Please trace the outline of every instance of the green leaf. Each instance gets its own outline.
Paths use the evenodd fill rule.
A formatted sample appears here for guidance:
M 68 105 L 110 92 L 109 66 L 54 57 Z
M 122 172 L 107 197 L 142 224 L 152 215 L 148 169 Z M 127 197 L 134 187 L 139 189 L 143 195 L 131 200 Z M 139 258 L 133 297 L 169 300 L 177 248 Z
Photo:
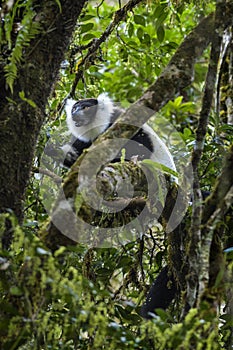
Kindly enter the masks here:
M 142 41 L 143 36 L 144 32 L 142 28 L 140 26 L 137 30 L 137 36 L 140 41 Z
M 57 4 L 59 8 L 61 14 L 62 10 L 61 4 L 59 0 L 55 0 L 55 1 Z
M 180 15 L 181 14 L 184 12 L 185 8 L 185 4 L 182 4 L 177 7 L 177 11 Z
M 128 26 L 128 35 L 130 38 L 133 34 L 134 30 L 134 26 L 131 21 Z
M 21 289 L 20 288 L 16 286 L 12 286 L 10 289 L 10 294 L 16 296 L 21 296 L 23 294 Z
M 167 50 L 176 49 L 177 49 L 178 45 L 178 44 L 174 42 L 170 42 L 167 44 L 163 45 L 163 49 Z
M 178 96 L 174 101 L 174 107 L 177 108 L 181 106 L 183 98 L 183 96 Z
M 141 317 L 138 315 L 134 313 L 135 314 L 131 313 L 133 314 L 130 314 L 129 321 L 131 321 L 131 323 L 136 324 L 140 324 L 142 321 Z
M 188 128 L 184 128 L 183 133 L 185 139 L 187 139 L 192 135 L 192 131 Z
M 81 33 L 85 33 L 91 30 L 94 26 L 94 24 L 89 22 L 90 23 L 82 24 L 80 25 L 80 29 Z
M 119 263 L 118 261 L 117 268 L 119 268 L 124 267 L 128 265 L 128 266 L 132 265 L 132 259 L 130 257 L 124 256 L 122 258 L 121 256 Z
M 178 177 L 178 173 L 177 172 L 162 164 L 154 161 L 150 159 L 145 159 L 140 163 L 144 164 L 153 170 L 158 170 L 173 176 Z
M 130 88 L 129 91 L 128 91 L 126 96 L 128 100 L 134 99 L 138 97 L 141 93 L 142 92 L 140 88 L 134 87 L 136 88 Z
M 36 108 L 37 106 L 35 102 L 30 99 L 29 99 L 25 97 L 25 93 L 26 92 L 22 91 L 20 93 L 19 91 L 19 96 L 21 99 L 22 100 L 28 103 L 31 107 Z
M 160 25 L 157 29 L 157 36 L 159 41 L 162 42 L 163 42 L 165 35 L 165 33 L 163 25 Z
M 94 37 L 96 36 L 91 33 L 87 33 L 83 35 L 82 39 L 83 43 L 85 41 L 89 41 L 94 38 L 96 38 Z
M 137 24 L 141 24 L 139 25 L 145 26 L 146 22 L 145 24 L 145 18 L 141 15 L 134 15 L 134 22 Z
M 96 16 L 89 14 L 84 15 L 86 16 L 81 17 L 81 20 L 82 22 L 87 21 L 95 17 Z
M 119 313 L 120 317 L 121 317 L 126 320 L 129 320 L 131 315 L 130 314 L 126 309 L 119 305 L 116 305 L 115 308 L 118 313 Z
M 151 39 L 149 34 L 145 33 L 142 40 L 143 43 L 146 44 L 150 45 Z
M 158 5 L 155 10 L 153 16 L 154 18 L 158 18 L 162 16 L 161 15 L 165 12 L 165 9 L 167 6 L 166 2 L 165 4 Z
M 104 277 L 110 276 L 112 274 L 112 270 L 107 268 L 101 268 L 97 270 L 98 276 L 101 277 L 101 276 Z
M 157 28 L 161 25 L 163 24 L 169 13 L 169 12 L 164 10 L 160 15 L 156 21 L 156 26 Z
M 129 42 L 128 40 L 128 45 L 136 48 L 137 46 L 138 48 L 138 43 L 136 41 L 130 40 Z

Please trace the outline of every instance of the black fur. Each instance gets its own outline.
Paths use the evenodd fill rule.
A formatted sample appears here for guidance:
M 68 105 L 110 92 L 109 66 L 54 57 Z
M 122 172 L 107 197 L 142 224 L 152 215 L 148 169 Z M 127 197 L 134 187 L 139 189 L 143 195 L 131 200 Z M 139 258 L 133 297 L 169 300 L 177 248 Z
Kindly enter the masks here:
M 152 313 L 156 314 L 156 309 L 167 309 L 170 304 L 177 294 L 178 292 L 174 278 L 170 272 L 169 274 L 168 265 L 162 269 L 160 273 L 151 286 L 147 296 L 146 301 L 143 305 L 141 309 L 141 316 L 148 319 L 153 318 Z

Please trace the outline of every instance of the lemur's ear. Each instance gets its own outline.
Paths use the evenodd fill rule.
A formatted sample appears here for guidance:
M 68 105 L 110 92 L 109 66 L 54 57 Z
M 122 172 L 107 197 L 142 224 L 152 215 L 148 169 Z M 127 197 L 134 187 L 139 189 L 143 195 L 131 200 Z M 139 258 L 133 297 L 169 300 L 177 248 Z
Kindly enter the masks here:
M 101 93 L 98 97 L 97 99 L 98 103 L 98 110 L 99 112 L 104 111 L 106 115 L 112 115 L 114 111 L 115 108 L 113 103 L 111 99 L 108 97 L 107 93 Z

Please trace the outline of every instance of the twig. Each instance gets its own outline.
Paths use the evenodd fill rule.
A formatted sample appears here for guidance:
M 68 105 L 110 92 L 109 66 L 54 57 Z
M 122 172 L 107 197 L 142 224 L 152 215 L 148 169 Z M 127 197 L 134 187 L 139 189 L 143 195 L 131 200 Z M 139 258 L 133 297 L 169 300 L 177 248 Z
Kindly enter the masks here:
M 32 172 L 36 173 L 40 173 L 48 176 L 53 179 L 56 184 L 58 184 L 62 183 L 62 178 L 57 175 L 49 170 L 47 169 L 46 169 L 39 167 L 33 167 L 32 170 Z
M 74 96 L 77 85 L 79 81 L 83 75 L 84 67 L 88 64 L 94 64 L 93 59 L 95 56 L 102 43 L 106 41 L 106 40 L 110 35 L 118 24 L 124 19 L 128 11 L 130 11 L 143 0 L 130 0 L 126 5 L 115 12 L 114 17 L 112 21 L 107 28 L 100 37 L 99 39 L 93 39 L 87 53 L 79 63 L 78 70 L 75 77 L 71 90 L 70 95 Z

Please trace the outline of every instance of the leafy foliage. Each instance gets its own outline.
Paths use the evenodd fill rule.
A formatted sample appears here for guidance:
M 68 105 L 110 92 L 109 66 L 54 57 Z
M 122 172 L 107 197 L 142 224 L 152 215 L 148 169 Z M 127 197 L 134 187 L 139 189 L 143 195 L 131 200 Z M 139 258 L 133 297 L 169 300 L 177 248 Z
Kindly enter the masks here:
M 20 228 L 14 225 L 15 236 L 13 248 L 1 261 L 1 296 L 6 295 L 8 302 L 1 298 L 1 309 L 4 309 L 5 317 L 1 321 L 1 338 L 7 338 L 6 349 L 81 349 L 104 349 L 108 348 L 114 350 L 118 348 L 123 349 L 183 349 L 199 343 L 199 349 L 219 349 L 218 334 L 217 328 L 212 326 L 217 322 L 214 318 L 198 319 L 197 310 L 191 310 L 183 323 L 171 324 L 175 321 L 166 313 L 161 311 L 151 322 L 146 322 L 136 313 L 135 305 L 128 297 L 135 298 L 136 292 L 131 291 L 126 300 L 115 300 L 110 286 L 116 284 L 117 276 L 113 277 L 114 271 L 130 272 L 135 255 L 133 245 L 126 247 L 124 251 L 119 252 L 115 249 L 94 251 L 91 257 L 85 246 L 79 246 L 71 251 L 61 248 L 52 255 L 42 244 L 29 227 Z M 1 216 L 1 227 L 3 227 L 6 216 Z M 88 264 L 91 258 L 92 272 L 88 271 Z M 81 271 L 85 272 L 89 279 L 83 277 Z M 19 323 L 23 323 L 23 327 L 18 327 Z
M 40 31 L 40 27 L 39 22 L 35 20 L 35 13 L 32 6 L 32 1 L 23 2 L 19 0 L 14 3 L 14 4 L 11 12 L 7 13 L 4 19 L 4 28 L 5 36 L 8 48 L 11 52 L 9 56 L 9 63 L 6 64 L 4 68 L 6 75 L 6 82 L 9 86 L 13 93 L 13 83 L 17 76 L 19 65 L 22 61 L 23 57 L 23 51 L 25 47 L 30 45 L 31 42 Z M 17 31 L 16 38 L 12 38 L 15 28 Z M 20 12 L 20 15 L 17 13 Z
M 118 26 L 116 31 L 108 38 L 107 45 L 102 47 L 98 52 L 95 64 L 86 64 L 83 79 L 80 80 L 77 87 L 77 98 L 85 96 L 93 96 L 97 95 L 99 91 L 103 91 L 103 81 L 104 83 L 104 90 L 111 91 L 111 97 L 125 105 L 140 97 L 143 92 L 157 77 L 168 62 L 183 38 L 197 22 L 200 9 L 197 7 L 194 17 L 188 8 L 179 9 L 178 13 L 169 1 L 160 3 L 149 3 L 147 7 L 140 6 L 134 9 L 134 13 L 128 13 L 125 23 Z M 109 7 L 104 2 L 101 7 L 98 7 L 98 13 L 95 7 L 89 5 L 86 11 L 81 18 L 76 32 L 74 36 L 74 41 L 68 54 L 68 58 L 69 64 L 63 73 L 62 79 L 59 83 L 60 87 L 58 93 L 63 84 L 63 91 L 69 92 L 74 77 L 78 70 L 80 62 L 85 55 L 92 41 L 100 37 L 102 33 L 108 26 L 112 18 L 113 11 L 117 9 L 117 5 Z

